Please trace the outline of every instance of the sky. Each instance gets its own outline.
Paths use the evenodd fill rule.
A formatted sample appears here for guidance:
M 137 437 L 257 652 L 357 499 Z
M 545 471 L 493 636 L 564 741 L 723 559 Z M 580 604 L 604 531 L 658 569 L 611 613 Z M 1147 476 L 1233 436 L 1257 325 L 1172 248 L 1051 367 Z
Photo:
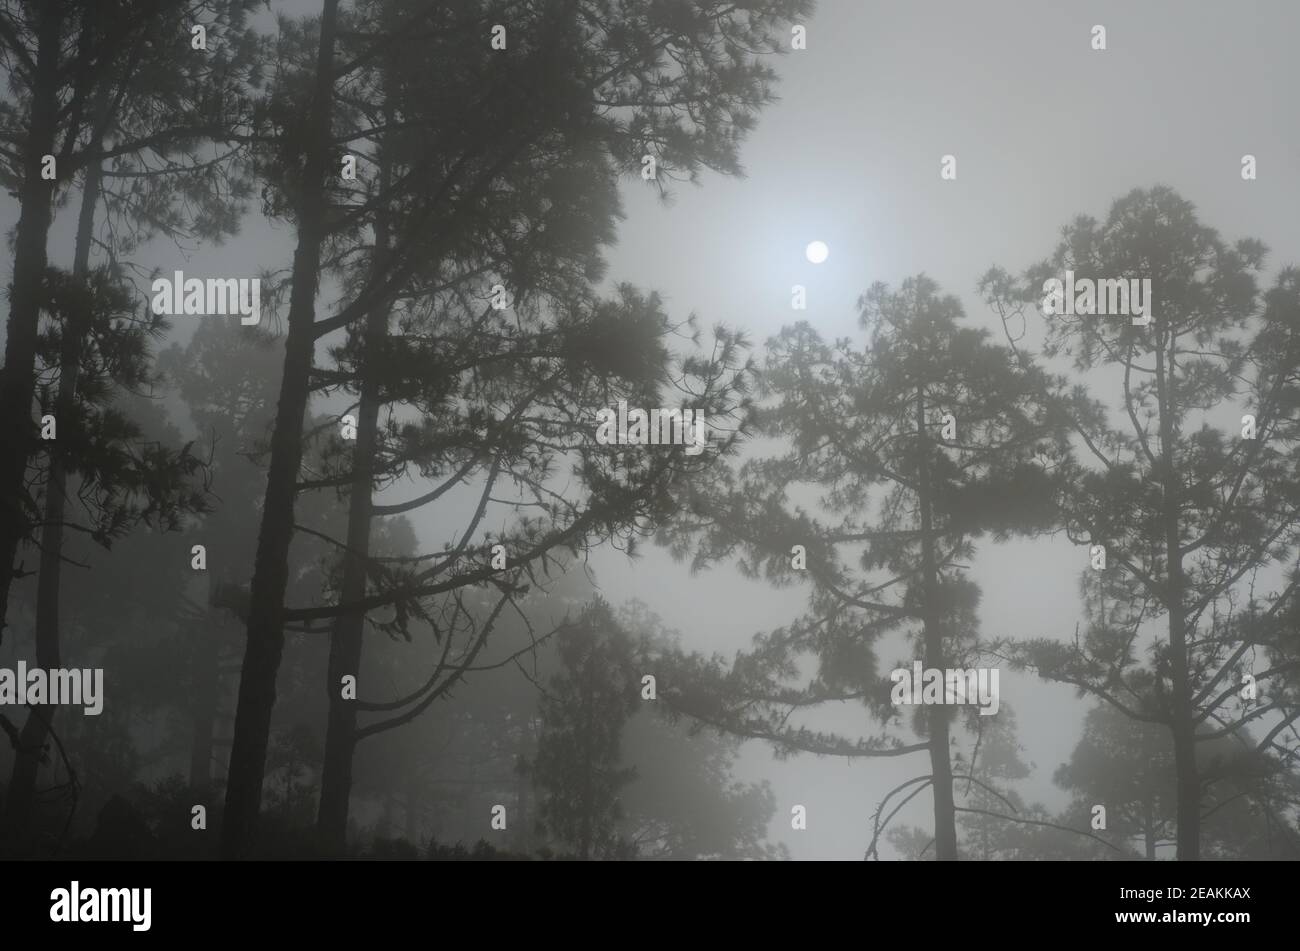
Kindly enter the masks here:
M 958 2 L 822 0 L 807 25 L 807 47 L 778 58 L 778 95 L 742 148 L 743 179 L 706 173 L 698 186 L 680 185 L 668 205 L 637 178 L 624 183 L 625 217 L 609 255 L 609 279 L 660 291 L 670 315 L 743 328 L 757 345 L 795 319 L 808 319 L 825 337 L 858 336 L 856 298 L 876 280 L 892 285 L 923 271 L 963 302 L 970 323 L 1000 330 L 975 293 L 978 276 L 995 263 L 1015 272 L 1048 255 L 1062 226 L 1081 213 L 1103 218 L 1111 202 L 1133 188 L 1165 183 L 1196 204 L 1202 220 L 1230 239 L 1255 236 L 1271 248 L 1270 271 L 1300 261 L 1300 125 L 1291 120 L 1300 72 L 1293 45 L 1300 32 L 1300 5 L 1293 2 Z M 604 596 L 615 604 L 638 597 L 681 632 L 686 647 L 729 655 L 802 610 L 804 591 L 774 591 L 723 566 L 697 576 L 649 546 L 635 563 L 616 551 L 599 551 L 591 561 Z M 870 836 L 870 814 L 882 794 L 924 766 L 916 760 L 774 760 L 766 746 L 750 743 L 739 766 L 743 778 L 771 780 L 778 801 L 771 832 L 796 858 L 859 859 Z M 1070 635 L 1077 617 L 1077 578 L 1086 554 L 1060 539 L 983 546 L 970 575 L 983 587 L 983 633 L 1015 637 Z M 1025 758 L 1037 767 L 1021 793 L 1056 809 L 1065 803 L 1050 774 L 1070 755 L 1087 705 L 1063 687 L 1005 675 L 1001 698 L 1017 710 Z M 253 213 L 238 239 L 202 253 L 206 274 L 253 274 L 293 246 L 292 226 Z M 63 213 L 50 237 L 51 258 L 69 259 L 74 221 Z M 152 257 L 164 274 L 187 263 L 185 249 L 159 246 Z M 900 820 L 928 825 L 929 797 L 920 796 Z M 812 240 L 826 241 L 831 253 L 823 265 L 808 263 L 803 249 Z M 1240 172 L 1243 154 L 1256 156 L 1258 179 L 1243 182 Z M 791 310 L 791 286 L 807 287 L 807 311 Z M 790 808 L 807 807 L 807 830 L 790 829 Z M 17 206 L 0 197 L 0 224 L 13 225 Z M 415 522 L 425 542 L 441 544 L 436 524 Z M 940 179 L 944 155 L 956 157 L 956 180 Z M 1095 25 L 1106 27 L 1106 50 L 1091 48 Z M 861 721 L 861 711 L 833 713 L 835 721 Z
M 743 328 L 760 344 L 786 324 L 805 318 L 826 338 L 858 335 L 856 299 L 876 280 L 893 286 L 922 271 L 962 301 L 971 324 L 1001 330 L 976 293 L 977 278 L 994 264 L 1015 273 L 1050 254 L 1061 227 L 1082 213 L 1103 219 L 1112 201 L 1134 188 L 1168 184 L 1197 206 L 1201 220 L 1230 240 L 1254 236 L 1271 248 L 1269 272 L 1300 261 L 1300 126 L 1287 120 L 1300 73 L 1292 42 L 1300 26 L 1300 4 L 1173 2 L 1060 4 L 822 1 L 807 27 L 807 50 L 789 52 L 777 62 L 780 101 L 766 109 L 742 150 L 743 180 L 706 175 L 699 186 L 682 185 L 667 208 L 647 188 L 625 187 L 626 217 L 610 255 L 610 279 L 656 288 L 671 313 Z M 750 743 L 741 764 L 746 776 L 771 780 L 779 802 L 771 832 L 798 858 L 860 859 L 870 838 L 870 815 L 884 792 L 925 768 L 916 758 L 846 762 L 806 757 L 776 763 L 762 744 Z M 658 550 L 636 561 L 605 552 L 592 560 L 607 599 L 645 599 L 698 650 L 731 653 L 746 646 L 753 634 L 793 619 L 804 603 L 801 590 L 774 591 L 722 567 L 696 577 Z M 970 575 L 983 588 L 982 629 L 985 636 L 1070 636 L 1078 619 L 1077 580 L 1086 553 L 1061 539 L 982 545 Z M 1004 672 L 1001 693 L 1017 712 L 1024 759 L 1038 768 L 1019 788 L 1025 798 L 1059 809 L 1067 800 L 1050 776 L 1070 755 L 1088 707 L 1070 688 Z M 930 826 L 928 796 L 919 796 L 896 820 Z M 821 266 L 808 263 L 803 250 L 812 240 L 825 241 L 831 254 Z M 806 831 L 791 830 L 790 808 L 799 803 L 809 810 Z M 791 310 L 793 284 L 807 287 L 807 311 Z M 1241 160 L 1255 154 L 1258 178 L 1242 181 Z M 956 157 L 956 180 L 940 179 L 942 156 Z M 1107 50 L 1092 50 L 1093 26 L 1105 26 Z

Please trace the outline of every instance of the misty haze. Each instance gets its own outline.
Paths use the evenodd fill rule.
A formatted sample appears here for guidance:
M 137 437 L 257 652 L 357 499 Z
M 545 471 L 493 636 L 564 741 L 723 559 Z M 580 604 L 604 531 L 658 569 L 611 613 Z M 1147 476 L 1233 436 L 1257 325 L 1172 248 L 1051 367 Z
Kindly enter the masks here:
M 0 859 L 1163 860 L 1300 859 L 1300 132 L 1292 120 L 1300 7 L 1292 3 L 901 3 L 824 0 L 0 0 L 0 219 L 10 248 L 0 427 L 0 765 Z M 67 879 L 62 920 L 78 921 L 79 885 Z M 120 916 L 148 929 L 144 892 Z

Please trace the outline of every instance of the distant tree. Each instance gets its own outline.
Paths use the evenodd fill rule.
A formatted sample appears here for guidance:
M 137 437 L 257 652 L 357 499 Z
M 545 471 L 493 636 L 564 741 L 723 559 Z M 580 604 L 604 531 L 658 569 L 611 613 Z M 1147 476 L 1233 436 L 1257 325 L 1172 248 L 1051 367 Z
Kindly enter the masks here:
M 636 773 L 623 765 L 621 746 L 624 727 L 638 701 L 637 682 L 633 674 L 633 642 L 618 625 L 608 605 L 597 598 L 572 625 L 562 628 L 554 639 L 562 671 L 553 677 L 541 701 L 541 732 L 532 769 L 533 780 L 539 790 L 538 816 L 545 833 L 574 850 L 579 859 L 631 858 L 636 848 L 619 835 L 622 791 Z
M 542 790 L 537 783 L 533 764 L 544 727 L 537 691 L 564 674 L 556 640 L 567 616 L 573 622 L 594 593 L 589 581 L 575 566 L 520 600 L 521 614 L 502 618 L 497 633 L 464 677 L 466 686 L 397 730 L 385 731 L 358 748 L 354 819 L 350 821 L 349 854 L 369 836 L 390 841 L 395 834 L 419 849 L 432 838 L 442 842 L 471 842 L 483 835 L 519 854 L 571 853 L 574 847 L 536 833 Z M 779 858 L 787 853 L 766 840 L 776 801 L 767 783 L 742 783 L 732 775 L 738 740 L 665 717 L 659 704 L 641 700 L 640 674 L 655 669 L 655 656 L 681 638 L 637 602 L 613 615 L 634 646 L 630 685 L 639 700 L 621 730 L 621 766 L 637 773 L 620 791 L 622 818 L 616 823 L 616 836 L 635 846 L 638 859 Z M 441 651 L 435 641 L 379 638 L 365 656 L 364 680 L 396 684 L 398 694 L 424 674 L 426 656 Z M 486 832 L 493 805 L 506 805 L 510 823 L 505 831 Z M 362 711 L 362 723 L 387 712 Z M 484 600 L 478 610 L 489 611 L 492 605 Z
M 913 826 L 904 825 L 891 827 L 886 832 L 886 839 L 904 861 L 919 861 L 924 860 L 933 847 L 934 837 L 929 831 Z
M 1078 813 L 1089 817 L 1095 804 L 1106 808 L 1106 836 L 1134 845 L 1147 860 L 1156 860 L 1159 847 L 1172 844 L 1176 809 L 1176 774 L 1166 732 L 1158 725 L 1132 720 L 1112 708 L 1103 706 L 1090 709 L 1084 723 L 1084 732 L 1069 761 L 1058 768 L 1054 776 L 1055 784 L 1079 797 Z
M 768 826 L 776 811 L 776 798 L 768 782 L 743 783 L 731 775 L 740 741 L 716 731 L 695 730 L 685 721 L 674 721 L 643 704 L 625 726 L 622 741 L 623 757 L 636 774 L 623 793 L 620 835 L 634 847 L 638 858 L 675 860 L 726 859 L 771 860 L 789 858 L 785 846 L 768 842 Z
M 997 716 L 972 718 L 977 739 L 967 771 L 968 779 L 961 785 L 965 794 L 959 821 L 964 838 L 961 847 L 968 857 L 984 861 L 1007 857 L 997 852 L 997 837 L 1001 828 L 1015 822 L 1025 805 L 1011 784 L 1030 775 L 1030 766 L 1020 757 L 1023 750 L 1018 741 L 1014 708 L 1002 699 Z
M 49 296 L 45 310 L 54 318 L 38 347 L 38 359 L 54 382 L 39 392 L 42 415 L 52 417 L 57 437 L 49 441 L 49 462 L 33 493 L 42 510 L 40 570 L 35 605 L 35 654 L 39 667 L 62 667 L 59 608 L 63 564 L 68 561 L 63 532 L 71 528 L 106 549 L 142 522 L 162 531 L 172 531 L 208 508 L 203 461 L 186 446 L 174 447 L 149 439 L 117 404 L 118 394 L 152 386 L 150 339 L 163 333 L 166 321 L 153 315 L 134 320 L 129 292 L 109 267 L 90 271 L 81 257 L 79 273 L 53 272 L 46 277 Z M 53 704 L 32 707 L 16 747 L 15 765 L 5 801 L 4 825 L 8 842 L 21 850 L 20 840 L 37 828 L 31 816 L 37 773 L 48 752 L 46 747 L 57 709 Z
M 349 821 L 349 839 L 399 834 L 418 847 L 429 840 L 472 842 L 481 836 L 504 841 L 512 851 L 533 852 L 541 843 L 535 832 L 536 799 L 527 767 L 534 753 L 540 728 L 537 687 L 557 672 L 554 630 L 579 612 L 593 592 L 588 578 L 575 566 L 517 598 L 518 612 L 502 612 L 495 621 L 491 640 L 475 647 L 496 604 L 486 593 L 465 592 L 459 603 L 476 619 L 440 626 L 442 642 L 419 631 L 409 641 L 400 637 L 375 637 L 364 656 L 361 681 L 385 686 L 396 698 L 414 698 L 394 708 L 390 703 L 365 703 L 360 711 L 353 813 Z M 492 806 L 505 804 L 510 819 L 505 833 L 489 828 Z M 369 734 L 372 724 L 382 728 Z
M 264 328 L 244 327 L 228 321 L 204 320 L 184 347 L 174 344 L 160 355 L 158 365 L 181 402 L 182 424 L 193 431 L 207 456 L 215 503 L 211 516 L 194 525 L 188 536 L 202 543 L 211 557 L 202 587 L 192 593 L 188 612 L 192 620 L 173 644 L 184 650 L 173 662 L 189 674 L 181 682 L 180 700 L 191 718 L 190 784 L 200 796 L 211 790 L 218 753 L 218 725 L 237 674 L 241 647 L 239 623 L 246 608 L 246 567 L 252 560 L 259 517 L 258 505 L 265 482 L 265 468 L 258 464 L 274 414 L 280 362 L 274 334 Z
M 615 611 L 616 622 L 633 642 L 632 681 L 641 698 L 624 726 L 621 744 L 623 760 L 635 774 L 622 793 L 619 833 L 641 859 L 695 860 L 700 859 L 788 859 L 786 847 L 768 842 L 768 826 L 775 812 L 775 798 L 768 782 L 743 783 L 732 775 L 741 740 L 716 731 L 703 730 L 656 700 L 645 700 L 644 674 L 658 670 L 660 657 L 680 650 L 682 634 L 670 628 L 643 602 L 635 599 Z
M 131 788 L 144 772 L 154 777 L 162 750 L 175 740 L 170 723 L 159 719 L 161 698 L 174 690 L 178 656 L 171 648 L 182 641 L 181 610 L 198 574 L 191 569 L 189 547 L 179 529 L 189 529 L 200 515 L 195 511 L 176 510 L 177 522 L 169 528 L 165 513 L 140 517 L 149 507 L 148 494 L 126 477 L 142 471 L 148 483 L 168 492 L 168 458 L 179 453 L 189 440 L 170 420 L 159 392 L 135 394 L 113 385 L 83 402 L 51 448 L 63 450 L 68 460 L 67 532 L 62 544 L 63 576 L 57 601 L 60 666 L 103 668 L 106 703 L 100 716 L 68 716 L 60 709 L 42 751 L 36 751 L 38 773 L 25 836 L 5 840 L 43 858 L 59 854 L 114 793 L 129 798 Z M 12 640 L 5 644 L 15 658 L 38 649 L 43 615 L 38 586 L 16 585 L 11 603 Z M 103 339 L 97 332 L 86 339 L 86 368 L 95 366 Z M 107 337 L 139 332 L 138 323 L 125 322 Z M 202 492 L 205 480 L 194 477 L 184 491 Z M 202 460 L 206 451 L 193 445 L 186 455 Z M 38 480 L 34 497 L 43 504 L 46 489 Z M 92 298 L 104 305 L 113 297 L 100 291 Z M 86 395 L 101 388 L 94 373 Z M 60 349 L 53 333 L 46 356 Z M 152 584 L 140 585 L 139 577 L 150 577 Z
M 1105 703 L 1089 711 L 1082 736 L 1070 760 L 1055 772 L 1055 783 L 1077 797 L 1072 811 L 1087 818 L 1095 805 L 1105 806 L 1107 827 L 1102 835 L 1125 843 L 1148 861 L 1160 858 L 1160 849 L 1176 844 L 1177 771 L 1165 726 L 1133 720 Z M 1300 830 L 1296 823 L 1300 777 L 1275 756 L 1224 737 L 1198 745 L 1198 771 L 1204 783 L 1202 825 L 1204 857 L 1226 859 L 1300 858 Z

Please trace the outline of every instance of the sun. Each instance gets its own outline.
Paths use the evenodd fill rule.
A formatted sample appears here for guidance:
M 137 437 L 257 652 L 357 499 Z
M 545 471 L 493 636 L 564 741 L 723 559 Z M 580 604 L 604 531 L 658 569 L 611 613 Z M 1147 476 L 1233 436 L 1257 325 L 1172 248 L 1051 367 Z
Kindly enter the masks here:
M 829 253 L 829 247 L 824 241 L 816 240 L 807 245 L 805 253 L 809 262 L 816 264 L 820 264 L 827 260 Z

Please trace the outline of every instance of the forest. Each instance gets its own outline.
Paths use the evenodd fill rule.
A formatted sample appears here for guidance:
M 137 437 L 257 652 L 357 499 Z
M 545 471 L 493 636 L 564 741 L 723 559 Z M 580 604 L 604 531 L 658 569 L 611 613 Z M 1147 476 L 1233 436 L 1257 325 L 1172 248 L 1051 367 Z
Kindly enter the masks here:
M 860 13 L 832 0 L 0 0 L 0 217 L 9 247 L 0 426 L 0 859 L 104 859 L 1180 861 L 1300 858 L 1300 269 L 1300 239 L 1249 237 L 1258 207 L 1120 166 L 1015 245 L 966 235 L 959 247 L 974 281 L 939 253 L 880 266 L 848 254 L 850 221 L 828 246 L 796 218 L 789 272 L 755 259 L 738 266 L 767 297 L 704 310 L 685 288 L 725 281 L 707 263 L 771 234 L 753 218 L 706 213 L 733 245 L 690 234 L 637 245 L 635 225 L 712 199 L 757 208 L 761 191 L 792 215 L 823 192 L 804 178 L 784 193 L 766 173 L 802 148 L 835 164 L 852 113 L 815 111 L 818 48 Z M 924 189 L 951 196 L 990 160 L 944 155 L 924 142 Z M 836 102 L 871 119 L 899 93 L 873 85 Z M 1235 157 L 1220 174 L 1225 194 L 1256 185 Z M 1070 40 L 1084 55 L 1112 56 L 1092 29 Z

